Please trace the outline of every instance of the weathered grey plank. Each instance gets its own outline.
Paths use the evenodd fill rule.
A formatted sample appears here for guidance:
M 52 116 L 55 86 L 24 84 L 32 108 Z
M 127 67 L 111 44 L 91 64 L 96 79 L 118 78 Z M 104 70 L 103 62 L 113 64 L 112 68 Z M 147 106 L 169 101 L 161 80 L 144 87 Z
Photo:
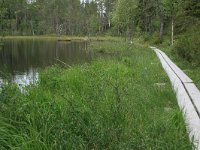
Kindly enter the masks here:
M 193 143 L 195 147 L 194 149 L 196 150 L 200 150 L 200 118 L 196 107 L 200 108 L 199 98 L 200 96 L 199 91 L 193 83 L 189 83 L 193 81 L 179 69 L 169 58 L 166 54 L 156 48 L 152 47 L 151 47 L 155 52 L 160 60 L 161 63 L 168 76 L 169 77 L 174 90 L 176 93 L 178 104 L 183 113 L 185 120 L 187 129 L 189 136 L 190 139 Z M 193 104 L 194 102 L 195 106 Z
M 182 86 L 181 85 L 182 84 L 181 82 L 179 87 L 176 93 L 176 95 L 178 102 L 179 106 L 183 113 L 185 119 L 186 125 L 190 140 L 192 141 L 195 146 L 195 148 L 196 150 L 200 150 L 200 120 L 198 115 L 184 87 Z
M 199 114 L 200 114 L 200 93 L 199 89 L 194 85 L 196 84 L 190 83 L 186 83 L 184 84 L 186 89 L 190 96 Z
M 174 64 L 166 54 L 160 50 L 156 48 L 154 49 L 159 52 L 160 54 L 161 52 L 161 54 L 169 65 L 174 71 L 180 79 L 182 82 L 187 83 L 192 83 L 193 81 L 181 70 L 178 66 Z

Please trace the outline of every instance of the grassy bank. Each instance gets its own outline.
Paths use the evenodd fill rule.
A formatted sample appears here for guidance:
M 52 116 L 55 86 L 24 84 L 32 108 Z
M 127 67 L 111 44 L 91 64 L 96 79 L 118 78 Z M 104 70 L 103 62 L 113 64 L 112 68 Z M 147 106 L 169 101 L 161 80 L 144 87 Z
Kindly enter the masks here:
M 48 68 L 41 73 L 40 79 L 38 85 L 28 86 L 25 93 L 20 93 L 15 85 L 9 85 L 3 88 L 0 95 L 0 149 L 32 149 L 36 150 L 41 149 L 47 150 L 52 149 L 133 149 L 143 150 L 152 149 L 174 150 L 177 149 L 186 150 L 191 148 L 186 131 L 184 122 L 169 81 L 158 60 L 155 54 L 149 49 L 121 42 L 96 42 L 91 42 L 89 50 L 94 50 L 96 59 L 90 64 L 75 66 L 67 69 L 56 66 Z
M 106 36 L 99 36 L 93 37 L 95 36 L 90 37 L 86 36 L 85 37 L 79 36 L 64 36 L 48 35 L 43 35 L 39 36 L 9 36 L 1 37 L 0 35 L 0 39 L 11 40 L 25 39 L 42 40 L 59 40 L 74 41 L 78 40 L 85 41 L 118 41 L 122 39 L 118 37 Z

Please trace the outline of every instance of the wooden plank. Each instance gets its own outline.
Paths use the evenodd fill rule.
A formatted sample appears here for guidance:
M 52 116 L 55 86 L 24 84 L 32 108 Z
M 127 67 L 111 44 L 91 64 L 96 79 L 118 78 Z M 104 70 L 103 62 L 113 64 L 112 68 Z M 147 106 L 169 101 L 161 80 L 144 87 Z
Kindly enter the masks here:
M 160 60 L 160 61 L 170 80 L 172 84 L 174 90 L 176 94 L 178 104 L 183 113 L 183 115 L 185 119 L 186 125 L 190 140 L 194 145 L 195 146 L 194 150 L 200 150 L 200 118 L 198 113 L 197 112 L 196 107 L 197 107 L 200 108 L 198 100 L 200 100 L 199 97 L 198 90 L 194 84 L 192 83 L 188 83 L 188 81 L 191 82 L 193 81 L 191 80 L 184 76 L 188 76 L 186 75 L 181 75 L 184 74 L 181 70 L 180 72 L 180 68 L 177 69 L 175 64 L 168 58 L 166 54 L 165 54 L 161 51 L 153 47 L 151 47 L 155 52 Z M 191 99 L 191 98 L 196 100 L 193 101 L 196 101 L 195 108 Z
M 194 85 L 196 84 L 190 83 L 186 83 L 184 84 L 186 89 L 190 96 L 198 112 L 199 115 L 200 113 L 200 93 L 199 89 Z
M 176 95 L 180 109 L 182 110 L 184 118 L 185 118 L 186 126 L 189 135 L 190 141 L 194 144 L 195 148 L 193 149 L 198 150 L 200 150 L 200 120 L 198 115 L 191 101 L 190 102 L 190 98 L 187 93 L 183 86 L 179 86 L 178 91 L 177 89 Z
M 171 61 L 171 60 L 165 53 L 160 50 L 156 48 L 154 49 L 159 52 L 160 54 L 161 52 L 161 54 L 169 65 L 174 71 L 180 79 L 182 82 L 187 83 L 192 83 L 193 82 L 180 68 Z
M 192 100 L 193 104 L 194 102 L 195 107 L 198 112 L 199 115 L 200 113 L 200 92 L 191 79 L 179 68 L 172 62 L 166 54 L 161 51 L 157 49 L 156 48 L 157 53 L 160 53 L 165 59 L 172 69 L 181 80 L 183 83 Z M 175 84 L 173 83 L 172 83 L 173 85 Z
M 193 82 L 180 68 L 172 62 L 166 54 L 162 52 L 162 55 L 170 66 L 174 71 L 180 79 L 182 82 L 187 83 L 192 83 Z

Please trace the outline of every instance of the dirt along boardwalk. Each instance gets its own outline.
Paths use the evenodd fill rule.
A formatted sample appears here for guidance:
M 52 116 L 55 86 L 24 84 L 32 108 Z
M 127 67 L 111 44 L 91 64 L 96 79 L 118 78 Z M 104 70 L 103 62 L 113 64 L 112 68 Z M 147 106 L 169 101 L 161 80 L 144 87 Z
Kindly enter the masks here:
M 160 60 L 161 63 L 168 76 L 169 77 L 174 91 L 175 91 L 179 107 L 183 113 L 185 120 L 189 137 L 191 141 L 194 145 L 195 146 L 195 150 L 200 150 L 200 92 L 199 90 L 193 82 L 180 68 L 175 65 L 165 53 L 158 49 L 154 47 L 149 47 L 154 50 Z

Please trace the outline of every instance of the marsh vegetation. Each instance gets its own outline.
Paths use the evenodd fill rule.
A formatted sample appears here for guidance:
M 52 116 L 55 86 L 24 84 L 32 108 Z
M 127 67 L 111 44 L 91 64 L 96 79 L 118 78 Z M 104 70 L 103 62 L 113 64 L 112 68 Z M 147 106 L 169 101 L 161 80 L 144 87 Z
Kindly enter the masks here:
M 94 53 L 98 53 L 93 61 L 89 64 L 76 65 L 67 69 L 57 65 L 47 68 L 40 75 L 39 82 L 35 85 L 28 86 L 25 93 L 21 93 L 15 84 L 10 84 L 6 86 L 1 90 L 0 99 L 0 147 L 2 149 L 146 149 L 191 149 L 192 145 L 189 142 L 181 112 L 178 107 L 174 93 L 173 93 L 168 79 L 154 53 L 149 49 L 144 47 L 140 47 L 121 41 L 120 43 L 115 41 L 105 42 L 92 42 L 89 47 L 90 50 L 94 50 Z M 100 51 L 113 54 L 118 52 L 117 56 L 113 55 L 105 58 Z

